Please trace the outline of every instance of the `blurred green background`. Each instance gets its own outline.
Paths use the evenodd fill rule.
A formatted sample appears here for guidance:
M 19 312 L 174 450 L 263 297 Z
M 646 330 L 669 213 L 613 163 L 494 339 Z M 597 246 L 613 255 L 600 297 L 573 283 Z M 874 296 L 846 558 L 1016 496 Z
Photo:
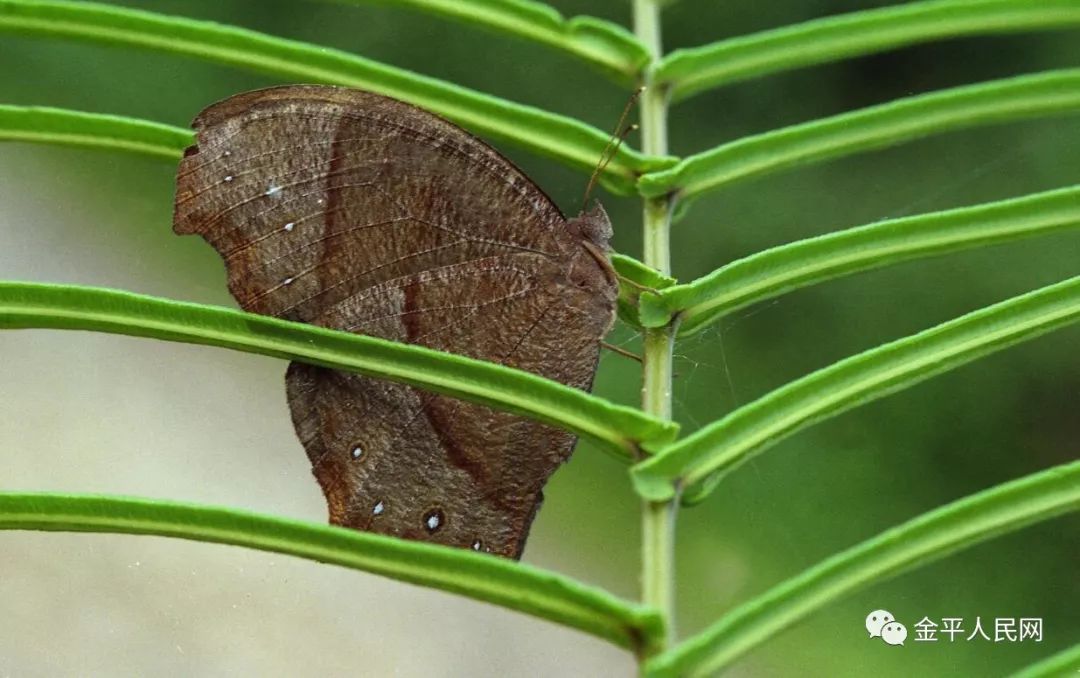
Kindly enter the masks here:
M 354 572 L 233 548 L 133 536 L 2 533 L 0 537 L 0 675 L 173 675 L 626 676 L 635 670 L 630 656 L 591 638 L 500 609 Z M 681 513 L 678 538 L 680 633 L 693 633 L 728 609 L 828 556 L 922 512 L 989 486 L 1077 458 L 1080 448 L 1080 327 L 1072 327 L 975 363 L 793 437 L 734 474 L 708 502 Z M 4 489 L 118 493 L 216 503 L 323 521 L 325 508 L 288 421 L 280 361 L 206 348 L 95 334 L 28 331 L 0 333 L 0 483 Z M 1080 519 L 1069 517 L 1024 530 L 878 585 L 820 612 L 740 660 L 730 676 L 1002 675 L 1080 640 Z M 792 379 L 846 356 L 1079 272 L 1080 236 L 1066 233 L 872 272 L 797 292 L 743 311 L 679 347 L 676 418 L 690 431 Z M 875 220 L 1010 197 L 1080 183 L 1080 119 L 1071 117 L 976 129 L 731 187 L 700 200 L 674 230 L 674 272 L 686 280 L 765 247 Z M 0 147 L 0 278 L 108 286 L 194 301 L 231 305 L 217 254 L 199 240 L 170 233 L 174 166 L 128 155 L 10 144 Z M 225 22 L 332 46 L 612 128 L 627 95 L 575 61 L 542 48 L 375 3 L 358 7 L 291 0 L 149 0 L 126 5 Z M 933 89 L 1080 64 L 1079 33 L 1063 31 L 948 41 L 762 79 L 711 92 L 676 106 L 671 116 L 672 151 L 684 155 L 748 134 Z M 205 105 L 239 91 L 277 83 L 270 78 L 168 55 L 0 34 L 0 101 L 114 113 L 185 125 Z M 551 484 L 524 558 L 631 597 L 637 590 L 639 512 L 622 466 L 584 444 Z M 670 49 L 889 2 L 777 0 L 768 3 L 680 0 L 665 12 L 665 44 Z M 912 625 L 924 616 L 965 618 L 1042 617 L 1043 643 L 914 642 Z M 569 213 L 577 211 L 586 176 L 497 143 Z M 636 364 L 609 353 L 602 361 L 597 393 L 634 404 L 639 386 Z M 615 249 L 639 256 L 639 204 L 632 199 L 601 195 L 616 227 Z M 874 608 L 887 608 L 912 631 L 906 648 L 867 640 L 862 619 Z M 564 14 L 590 14 L 629 23 L 628 1 L 552 1 Z M 634 348 L 634 332 L 620 326 L 613 340 Z

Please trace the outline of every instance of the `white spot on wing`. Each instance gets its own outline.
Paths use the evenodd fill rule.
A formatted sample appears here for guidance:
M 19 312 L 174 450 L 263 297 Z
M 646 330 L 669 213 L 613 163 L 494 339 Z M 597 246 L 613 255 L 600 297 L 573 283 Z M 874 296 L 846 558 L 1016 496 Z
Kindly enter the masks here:
M 284 227 L 284 231 L 291 232 L 294 228 L 296 223 L 292 222 L 288 222 Z
M 363 454 L 363 450 L 360 445 L 356 445 L 351 451 L 351 455 L 353 459 L 359 459 Z
M 272 185 L 266 190 L 265 195 L 267 196 L 271 196 L 281 192 L 282 188 L 279 186 Z
M 224 181 L 227 182 L 225 183 L 232 182 L 234 178 L 232 175 L 228 175 L 224 177 Z
M 384 502 L 380 500 L 373 508 L 372 513 L 377 516 L 383 513 L 385 509 Z

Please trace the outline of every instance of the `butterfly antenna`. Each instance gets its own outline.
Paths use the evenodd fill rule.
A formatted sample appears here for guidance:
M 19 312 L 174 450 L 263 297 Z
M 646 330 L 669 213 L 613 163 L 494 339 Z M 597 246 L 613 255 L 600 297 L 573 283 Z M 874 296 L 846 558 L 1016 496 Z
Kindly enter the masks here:
M 600 175 L 613 159 L 628 135 L 638 129 L 638 125 L 634 124 L 624 127 L 629 114 L 646 88 L 642 85 L 629 97 L 616 126 L 615 131 L 609 139 L 600 156 L 600 160 L 587 185 L 582 204 L 584 209 Z
M 609 143 L 609 147 L 614 144 L 610 153 L 605 153 L 597 167 L 593 173 L 587 186 L 582 202 L 583 209 L 590 197 L 598 178 L 614 158 L 625 139 L 631 133 L 639 129 L 638 125 L 635 123 L 626 127 L 617 137 L 613 137 L 613 141 Z

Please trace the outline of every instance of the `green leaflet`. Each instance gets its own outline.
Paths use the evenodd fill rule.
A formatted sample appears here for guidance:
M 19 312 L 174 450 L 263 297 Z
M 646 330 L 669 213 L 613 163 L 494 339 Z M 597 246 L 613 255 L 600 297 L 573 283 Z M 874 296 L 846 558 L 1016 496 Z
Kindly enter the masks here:
M 639 443 L 672 440 L 678 427 L 655 419 L 635 409 L 616 405 L 587 393 L 523 371 L 447 353 L 227 309 L 156 298 L 119 291 L 73 286 L 0 282 L 0 329 L 44 328 L 92 330 L 223 347 L 290 359 L 390 379 L 524 415 L 577 433 L 624 458 L 635 457 Z
M 621 319 L 634 327 L 641 328 L 642 326 L 639 316 L 639 304 L 642 296 L 651 294 L 650 290 L 659 290 L 667 288 L 675 284 L 675 279 L 663 274 L 635 259 L 615 252 L 610 258 L 613 267 L 620 278 L 620 290 L 618 302 L 618 308 Z
M 647 49 L 629 32 L 620 25 L 588 16 L 565 18 L 553 7 L 530 0 L 335 0 L 340 3 L 354 5 L 379 4 L 408 7 L 480 27 L 501 35 L 510 35 L 543 44 L 572 55 L 601 70 L 621 84 L 633 84 L 649 58 Z
M 743 138 L 685 158 L 669 169 L 652 172 L 640 179 L 638 189 L 645 196 L 665 195 L 673 192 L 686 199 L 747 179 L 801 165 L 837 158 L 949 131 L 977 126 L 1080 111 L 1080 70 L 1060 70 L 963 86 L 898 100 Z
M 673 444 L 657 449 L 657 454 L 631 468 L 635 487 L 641 496 L 655 502 L 675 497 L 678 488 L 686 487 L 685 503 L 695 503 L 706 497 L 722 478 L 754 455 L 803 428 L 909 386 L 980 357 L 1050 331 L 1080 319 L 1080 275 L 976 311 L 924 331 L 855 355 L 790 383 L 733 412 Z
M 700 633 L 648 661 L 645 674 L 654 678 L 710 676 L 733 661 L 737 657 L 818 609 L 846 595 L 883 580 L 934 561 L 991 538 L 1080 509 L 1080 462 L 1072 462 L 985 490 L 922 515 L 828 559 L 733 610 Z M 1061 667 L 1077 661 L 1077 652 L 1063 658 Z
M 829 17 L 749 35 L 741 36 L 694 48 L 675 50 L 661 59 L 654 76 L 671 88 L 676 99 L 686 98 L 700 92 L 742 80 L 774 73 L 957 36 L 1063 29 L 1080 25 L 1080 2 L 1073 0 L 936 0 L 927 2 L 912 2 Z
M 613 266 L 618 275 L 628 283 L 639 288 L 644 287 L 659 290 L 667 288 L 675 284 L 675 279 L 661 273 L 638 260 L 623 254 L 613 253 L 610 258 Z
M 193 131 L 148 121 L 117 116 L 97 114 L 55 108 L 0 105 L 0 140 L 44 143 L 125 151 L 149 155 L 174 161 L 179 160 L 185 148 L 194 141 Z
M 680 319 L 679 334 L 685 336 L 700 331 L 735 310 L 790 291 L 835 278 L 904 261 L 1051 233 L 1080 226 L 1080 187 L 1072 187 L 992 203 L 885 221 L 835 232 L 769 249 L 730 263 L 711 273 L 687 284 L 671 286 L 654 293 L 642 293 L 639 311 L 642 324 L 647 327 L 663 327 L 677 314 Z
M 294 81 L 346 85 L 385 94 L 433 111 L 476 133 L 502 139 L 587 172 L 593 172 L 611 135 L 577 120 L 508 101 L 337 50 L 271 36 L 240 28 L 89 2 L 67 2 L 63 0 L 0 0 L 0 31 L 78 39 L 108 44 L 135 46 L 201 58 L 218 63 L 244 67 Z M 670 166 L 674 158 L 649 158 L 623 145 L 600 178 L 613 192 L 632 193 L 637 176 L 652 169 Z
M 662 622 L 654 611 L 621 600 L 603 591 L 550 572 L 494 556 L 330 526 L 256 514 L 239 510 L 133 498 L 81 495 L 0 493 L 0 529 L 113 533 L 153 535 L 235 545 L 338 565 L 470 597 L 576 628 L 619 645 L 641 650 L 653 644 L 662 632 Z

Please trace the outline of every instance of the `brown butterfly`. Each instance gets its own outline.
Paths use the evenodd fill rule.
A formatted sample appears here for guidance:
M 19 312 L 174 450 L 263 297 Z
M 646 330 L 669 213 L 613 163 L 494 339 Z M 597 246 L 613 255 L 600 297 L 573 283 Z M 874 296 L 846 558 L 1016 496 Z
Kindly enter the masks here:
M 495 150 L 455 125 L 409 104 L 363 91 L 325 86 L 285 86 L 241 94 L 210 106 L 196 118 L 197 142 L 186 151 L 178 172 L 174 231 L 201 235 L 223 256 L 231 292 L 244 310 L 446 351 L 524 369 L 581 389 L 591 388 L 602 337 L 613 323 L 618 283 L 606 258 L 611 227 L 602 207 L 568 220 L 536 185 Z M 519 558 L 549 475 L 570 456 L 574 436 L 524 418 L 390 382 L 292 362 L 285 382 L 293 421 L 328 503 L 332 524 Z

